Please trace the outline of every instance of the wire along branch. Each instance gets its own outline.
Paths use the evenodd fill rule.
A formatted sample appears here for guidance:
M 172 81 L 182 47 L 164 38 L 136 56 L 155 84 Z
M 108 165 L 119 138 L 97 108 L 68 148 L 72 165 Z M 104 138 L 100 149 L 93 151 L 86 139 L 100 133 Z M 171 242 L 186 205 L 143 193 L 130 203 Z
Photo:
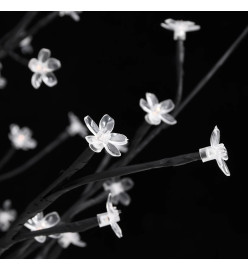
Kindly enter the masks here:
M 183 68 L 184 60 L 184 40 L 180 39 L 179 38 L 176 42 L 176 48 L 177 46 L 176 54 L 176 58 L 177 76 L 177 89 L 175 101 L 175 106 L 177 107 L 180 103 L 182 99 L 183 91 L 183 78 L 184 72 Z
M 21 232 L 14 237 L 13 240 L 16 243 L 20 241 L 21 241 L 33 238 L 37 236 L 43 235 L 46 236 L 50 235 L 63 233 L 68 232 L 83 232 L 88 230 L 99 226 L 97 217 L 93 217 L 81 221 L 70 223 L 65 223 L 46 229 L 29 232 Z
M 62 187 L 62 188 L 53 194 L 52 194 L 47 198 L 52 201 L 54 195 L 56 197 L 76 188 L 89 183 L 98 181 L 102 181 L 112 177 L 116 177 L 124 175 L 127 175 L 139 172 L 166 167 L 171 167 L 184 165 L 201 159 L 198 151 L 195 153 L 187 154 L 169 158 L 167 158 L 155 161 L 134 165 L 127 166 L 114 169 L 86 176 L 82 178 L 72 181 L 69 186 Z
M 37 163 L 48 154 L 51 152 L 62 143 L 70 137 L 68 133 L 69 132 L 64 131 L 53 141 L 49 144 L 41 151 L 37 154 L 31 159 L 22 165 L 14 169 L 9 172 L 3 173 L 5 174 L 0 175 L 0 182 L 9 179 L 18 175 L 24 172 L 30 168 Z
M 69 178 L 78 171 L 82 169 L 89 161 L 92 157 L 94 153 L 89 147 L 65 170 L 65 172 L 60 176 L 49 186 L 40 194 L 37 197 L 37 198 L 28 205 L 25 211 L 13 224 L 11 228 L 8 232 L 0 241 L 0 255 L 8 249 L 12 244 L 12 240 L 15 235 L 19 232 L 25 222 L 29 219 L 33 217 L 38 213 L 42 211 L 49 205 L 53 202 L 46 198 L 46 195 L 50 192 L 65 180 Z

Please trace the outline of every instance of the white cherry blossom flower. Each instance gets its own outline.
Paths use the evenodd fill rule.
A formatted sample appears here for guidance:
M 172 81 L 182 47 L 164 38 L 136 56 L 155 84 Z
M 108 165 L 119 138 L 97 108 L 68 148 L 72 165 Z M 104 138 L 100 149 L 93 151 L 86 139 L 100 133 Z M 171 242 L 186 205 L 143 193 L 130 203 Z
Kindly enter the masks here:
M 45 229 L 55 226 L 60 222 L 60 218 L 58 213 L 56 212 L 52 212 L 44 216 L 42 211 L 35 216 L 27 221 L 24 225 L 24 226 L 32 231 L 42 230 Z M 37 242 L 44 243 L 46 240 L 47 236 L 41 236 L 43 235 L 34 237 Z M 60 236 L 60 234 L 55 234 L 57 235 L 49 235 L 49 237 L 54 238 L 59 238 Z
M 112 133 L 113 128 L 115 123 L 114 119 L 109 116 L 110 115 L 105 114 L 100 121 L 99 126 L 88 116 L 85 117 L 84 120 L 88 128 L 94 135 L 95 136 L 86 136 L 85 138 L 89 144 L 89 147 L 95 152 L 101 152 L 103 148 L 111 155 L 114 156 L 121 156 L 120 150 L 117 148 L 121 145 L 125 145 L 128 141 L 127 137 L 121 134 L 117 133 Z
M 32 58 L 29 62 L 28 66 L 33 73 L 34 71 L 31 81 L 32 84 L 35 89 L 38 89 L 43 81 L 47 86 L 52 87 L 56 85 L 57 83 L 57 79 L 53 72 L 61 67 L 61 65 L 60 61 L 54 58 L 50 58 L 52 52 L 48 49 L 43 49 L 45 48 L 41 49 L 38 55 L 38 59 L 34 58 Z
M 79 13 L 80 15 L 81 11 L 60 11 L 59 14 L 59 16 L 63 17 L 63 16 L 67 15 L 65 16 L 70 16 L 73 20 L 78 22 L 79 20 L 80 22 L 80 18 Z
M 70 124 L 68 128 L 67 129 L 68 133 L 72 136 L 79 135 L 84 138 L 87 134 L 87 129 L 82 123 L 80 120 L 74 113 L 70 112 L 68 114 Z
M 80 234 L 75 232 L 70 232 L 66 233 L 62 233 L 59 239 L 58 240 L 59 245 L 63 248 L 68 248 L 69 245 L 72 244 L 79 247 L 85 247 L 88 245 L 85 242 L 80 239 Z
M 110 193 L 106 204 L 107 211 L 106 213 L 98 214 L 97 217 L 99 225 L 99 227 L 103 227 L 109 225 L 110 225 L 113 230 L 119 239 L 120 238 L 122 237 L 122 231 L 118 224 L 116 223 L 120 221 L 120 216 L 119 218 L 120 211 L 115 208 L 112 203 L 112 198 Z
M 10 132 L 8 136 L 14 148 L 19 149 L 26 150 L 33 149 L 37 146 L 37 142 L 32 137 L 32 132 L 29 128 L 25 127 L 21 128 L 17 125 L 15 124 L 11 124 L 10 127 Z
M 129 195 L 126 191 L 130 190 L 133 186 L 134 184 L 131 178 L 124 178 L 116 182 L 110 180 L 105 182 L 103 185 L 104 190 L 108 191 L 111 193 L 112 199 L 113 204 L 118 204 L 119 202 L 124 205 L 127 206 L 130 204 L 131 200 L 130 196 Z
M 33 48 L 31 44 L 32 40 L 32 36 L 28 36 L 26 37 L 22 40 L 20 41 L 19 46 L 21 50 L 22 53 L 25 54 L 32 54 L 33 52 Z
M 223 143 L 220 144 L 220 132 L 217 126 L 215 126 L 210 138 L 210 146 L 203 148 L 199 149 L 200 156 L 202 160 L 202 162 L 206 162 L 212 160 L 216 160 L 219 167 L 223 172 L 226 176 L 230 176 L 230 172 L 227 166 L 225 161 L 228 160 L 228 154 L 226 149 Z
M 169 125 L 173 125 L 177 123 L 176 119 L 171 115 L 168 113 L 173 110 L 175 106 L 172 100 L 170 99 L 165 100 L 160 103 L 155 95 L 151 93 L 146 93 L 146 96 L 147 102 L 144 98 L 140 99 L 140 106 L 147 114 L 145 115 L 145 119 L 148 124 L 153 125 L 159 125 L 162 121 L 167 124 Z
M 195 24 L 194 22 L 188 21 L 178 20 L 168 19 L 163 23 L 161 23 L 161 26 L 166 29 L 169 30 L 174 31 L 174 40 L 179 40 L 177 39 L 184 40 L 186 39 L 186 32 L 196 31 L 200 29 L 200 26 Z
M 5 200 L 3 204 L 3 208 L 1 209 L 0 210 L 0 231 L 2 231 L 4 232 L 8 230 L 12 222 L 16 219 L 17 215 L 17 214 L 16 210 L 12 209 L 11 208 L 11 201 L 9 200 Z

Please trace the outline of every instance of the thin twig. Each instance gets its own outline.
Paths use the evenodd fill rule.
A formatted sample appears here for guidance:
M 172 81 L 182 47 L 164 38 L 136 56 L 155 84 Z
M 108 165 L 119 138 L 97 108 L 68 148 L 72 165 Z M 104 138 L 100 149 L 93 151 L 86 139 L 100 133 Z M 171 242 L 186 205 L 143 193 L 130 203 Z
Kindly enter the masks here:
M 7 152 L 0 162 L 0 170 L 9 162 L 16 152 L 15 148 L 11 146 L 11 147 Z
M 184 73 L 183 69 L 184 59 L 184 41 L 180 39 L 179 38 L 176 42 L 177 50 L 176 54 L 177 70 L 177 89 L 175 103 L 175 107 L 177 107 L 180 103 L 182 99 L 183 91 L 183 77 Z
M 11 178 L 20 174 L 24 172 L 33 166 L 48 154 L 51 152 L 62 143 L 70 137 L 67 131 L 64 131 L 53 141 L 49 144 L 42 150 L 33 157 L 28 161 L 22 165 L 14 169 L 9 172 L 3 173 L 5 174 L 0 175 L 0 182 Z
M 60 233 L 71 232 L 83 232 L 88 230 L 99 226 L 98 220 L 97 217 L 93 217 L 84 220 L 71 223 L 65 223 L 57 225 L 58 226 L 51 227 L 47 229 L 33 231 L 27 232 L 21 232 L 16 235 L 12 240 L 16 243 L 24 240 L 31 239 L 37 236 L 41 236 L 42 235 L 47 236 Z

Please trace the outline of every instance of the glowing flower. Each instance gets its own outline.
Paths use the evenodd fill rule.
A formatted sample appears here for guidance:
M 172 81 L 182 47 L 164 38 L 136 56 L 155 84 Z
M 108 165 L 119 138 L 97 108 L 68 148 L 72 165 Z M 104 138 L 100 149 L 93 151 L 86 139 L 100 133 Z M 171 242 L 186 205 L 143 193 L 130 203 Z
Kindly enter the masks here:
M 133 187 L 134 184 L 131 178 L 124 178 L 117 182 L 111 181 L 106 181 L 103 185 L 103 186 L 105 190 L 110 192 L 112 196 L 112 201 L 114 204 L 118 204 L 119 202 L 124 205 L 126 206 L 130 204 L 131 200 L 130 196 L 125 192 L 129 190 Z
M 19 149 L 26 150 L 33 149 L 37 146 L 37 142 L 32 138 L 32 132 L 29 128 L 25 127 L 21 128 L 17 125 L 16 124 L 12 124 L 10 125 L 10 129 L 9 138 L 11 142 L 14 147 L 14 148 Z
M 163 23 L 161 23 L 161 26 L 166 29 L 169 30 L 174 31 L 174 40 L 179 40 L 177 39 L 185 40 L 186 38 L 186 32 L 196 31 L 200 29 L 200 26 L 195 24 L 194 22 L 188 21 L 178 20 L 168 19 Z
M 72 244 L 79 247 L 85 247 L 88 245 L 83 241 L 81 241 L 79 233 L 75 233 L 69 232 L 67 233 L 63 233 L 58 240 L 58 242 L 62 248 L 66 248 L 71 244 Z
M 43 212 L 39 213 L 31 219 L 28 220 L 24 225 L 24 226 L 32 231 L 42 230 L 45 229 L 55 226 L 60 222 L 60 218 L 57 212 L 53 212 L 48 214 L 45 216 L 44 217 Z M 47 236 L 38 236 L 34 237 L 37 242 L 44 243 L 46 240 Z M 57 235 L 49 235 L 49 237 L 54 238 L 59 238 L 60 236 L 60 234 L 55 234 Z
M 103 227 L 109 225 L 110 225 L 113 230 L 117 236 L 117 237 L 121 238 L 122 237 L 122 233 L 121 229 L 117 223 L 118 222 L 120 221 L 120 216 L 119 218 L 120 211 L 115 208 L 112 203 L 111 194 L 109 194 L 108 199 L 106 204 L 107 212 L 105 213 L 99 214 L 97 215 L 99 226 L 99 227 Z
M 0 231 L 2 231 L 4 232 L 8 230 L 12 222 L 16 219 L 17 215 L 17 214 L 16 210 L 12 209 L 11 208 L 11 201 L 9 200 L 5 200 L 3 204 L 3 208 L 1 209 L 0 210 Z
M 45 48 L 41 49 L 38 55 L 38 59 L 34 58 L 32 58 L 29 62 L 28 66 L 32 72 L 34 72 L 33 76 L 32 77 L 31 82 L 34 88 L 38 89 L 43 81 L 47 86 L 52 87 L 56 85 L 57 83 L 57 79 L 53 72 L 61 67 L 61 65 L 60 61 L 54 58 L 50 58 L 51 54 L 51 51 Z
M 20 41 L 19 46 L 21 50 L 22 53 L 25 54 L 32 54 L 33 52 L 33 48 L 31 44 L 32 40 L 32 37 L 30 36 L 25 37 L 24 39 Z
M 162 121 L 169 125 L 173 125 L 177 123 L 176 119 L 171 115 L 167 113 L 173 110 L 175 106 L 172 100 L 170 99 L 163 101 L 159 103 L 157 98 L 154 94 L 150 93 L 146 93 L 146 97 L 147 101 L 142 98 L 141 100 L 140 98 L 140 107 L 147 113 L 145 117 L 145 119 L 149 125 L 159 125 Z
M 84 138 L 87 134 L 88 133 L 86 127 L 85 127 L 77 116 L 71 112 L 69 112 L 68 115 L 70 124 L 68 128 L 67 129 L 68 133 L 72 136 L 79 135 Z
M 101 152 L 104 147 L 108 153 L 113 156 L 121 156 L 120 149 L 119 151 L 118 146 L 127 144 L 128 140 L 127 137 L 121 134 L 117 133 L 111 133 L 114 127 L 115 122 L 114 121 L 109 115 L 105 114 L 100 121 L 99 126 L 88 116 L 85 117 L 84 120 L 88 128 L 94 135 L 95 136 L 86 136 L 85 138 L 89 144 L 89 147 L 95 152 Z
M 0 62 L 0 89 L 2 89 L 6 86 L 7 82 L 7 81 L 3 76 L 2 78 L 1 72 L 2 68 L 2 64 Z
M 230 172 L 227 166 L 225 161 L 228 160 L 228 154 L 226 149 L 223 143 L 220 144 L 220 132 L 217 126 L 215 126 L 210 138 L 210 144 L 211 146 L 200 149 L 199 150 L 200 156 L 202 160 L 202 162 L 206 162 L 212 160 L 216 160 L 219 167 L 223 172 L 226 176 L 230 176 Z
M 69 16 L 75 21 L 80 21 L 80 16 L 78 15 L 82 12 L 80 11 L 60 11 L 59 14 L 61 17 L 66 16 L 64 15 Z

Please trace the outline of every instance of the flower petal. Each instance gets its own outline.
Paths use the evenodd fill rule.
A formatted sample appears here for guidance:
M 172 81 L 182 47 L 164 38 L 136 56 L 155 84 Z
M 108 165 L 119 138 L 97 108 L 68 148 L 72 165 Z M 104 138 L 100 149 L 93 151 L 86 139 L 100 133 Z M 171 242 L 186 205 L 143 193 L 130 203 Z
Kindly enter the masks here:
M 57 212 L 52 212 L 48 214 L 43 218 L 42 223 L 46 229 L 47 228 L 52 227 L 56 225 L 60 222 L 60 218 Z
M 119 197 L 119 199 L 120 203 L 124 205 L 124 206 L 128 206 L 131 202 L 131 197 L 125 192 L 123 192 L 118 195 Z
M 225 161 L 221 159 L 217 159 L 217 163 L 219 167 L 223 172 L 226 176 L 230 176 L 230 172 L 227 166 Z
M 134 183 L 132 179 L 127 177 L 125 179 L 124 177 L 121 181 L 123 187 L 125 191 L 127 191 L 131 189 L 134 185 Z
M 159 125 L 161 123 L 161 119 L 159 117 L 153 118 L 155 117 L 151 117 L 151 114 L 147 114 L 146 116 L 145 114 L 145 119 L 148 124 L 153 125 Z
M 110 143 L 108 143 L 105 147 L 106 150 L 110 155 L 118 157 L 119 156 L 121 156 L 121 154 L 118 148 L 112 144 Z
M 51 87 L 55 86 L 58 82 L 56 76 L 51 72 L 47 72 L 49 73 L 45 73 L 42 77 L 43 81 L 47 86 Z
M 89 144 L 89 146 L 91 149 L 93 151 L 98 153 L 102 151 L 103 147 L 104 146 L 100 147 L 99 145 L 95 144 Z
M 38 73 L 34 73 L 32 76 L 31 81 L 32 86 L 36 89 L 38 89 L 40 86 L 42 82 L 42 75 Z
M 113 230 L 119 239 L 120 238 L 124 235 L 122 235 L 122 231 L 118 224 L 116 223 L 112 223 L 110 224 Z
M 150 93 L 146 93 L 146 97 L 148 104 L 150 107 L 151 108 L 155 105 L 159 103 L 157 98 L 154 94 Z
M 42 62 L 46 62 L 50 57 L 51 55 L 51 51 L 48 49 L 43 48 L 43 49 L 40 50 L 38 56 L 38 60 Z
M 84 119 L 86 125 L 91 132 L 95 135 L 99 132 L 99 129 L 97 125 L 90 116 L 86 116 Z
M 58 60 L 54 58 L 49 58 L 47 62 L 47 66 L 49 70 L 54 71 L 60 68 L 61 66 L 61 62 Z
M 34 237 L 36 241 L 38 241 L 40 243 L 44 243 L 46 240 L 46 236 L 38 236 Z
M 150 108 L 146 100 L 142 98 L 141 97 L 139 104 L 142 109 L 146 112 L 149 113 L 150 112 Z
M 37 66 L 39 65 L 39 61 L 35 58 L 33 58 L 29 61 L 28 65 L 29 69 L 33 72 L 36 72 L 37 70 Z
M 160 109 L 162 113 L 167 113 L 171 111 L 175 108 L 175 106 L 172 100 L 170 99 L 168 99 L 160 103 Z
M 218 145 L 220 141 L 220 131 L 216 125 L 211 135 L 210 140 L 210 145 L 213 146 Z
M 112 132 L 112 131 L 114 127 L 115 122 L 113 118 L 112 118 L 107 114 L 105 114 L 101 119 L 99 125 L 100 130 Z
M 127 144 L 128 139 L 127 138 L 125 135 L 117 133 L 111 133 L 111 137 L 110 139 L 111 143 L 118 145 L 123 145 Z
M 167 123 L 165 124 L 173 125 L 177 123 L 176 119 L 171 115 L 166 113 L 167 114 L 161 114 L 160 116 L 163 122 Z

